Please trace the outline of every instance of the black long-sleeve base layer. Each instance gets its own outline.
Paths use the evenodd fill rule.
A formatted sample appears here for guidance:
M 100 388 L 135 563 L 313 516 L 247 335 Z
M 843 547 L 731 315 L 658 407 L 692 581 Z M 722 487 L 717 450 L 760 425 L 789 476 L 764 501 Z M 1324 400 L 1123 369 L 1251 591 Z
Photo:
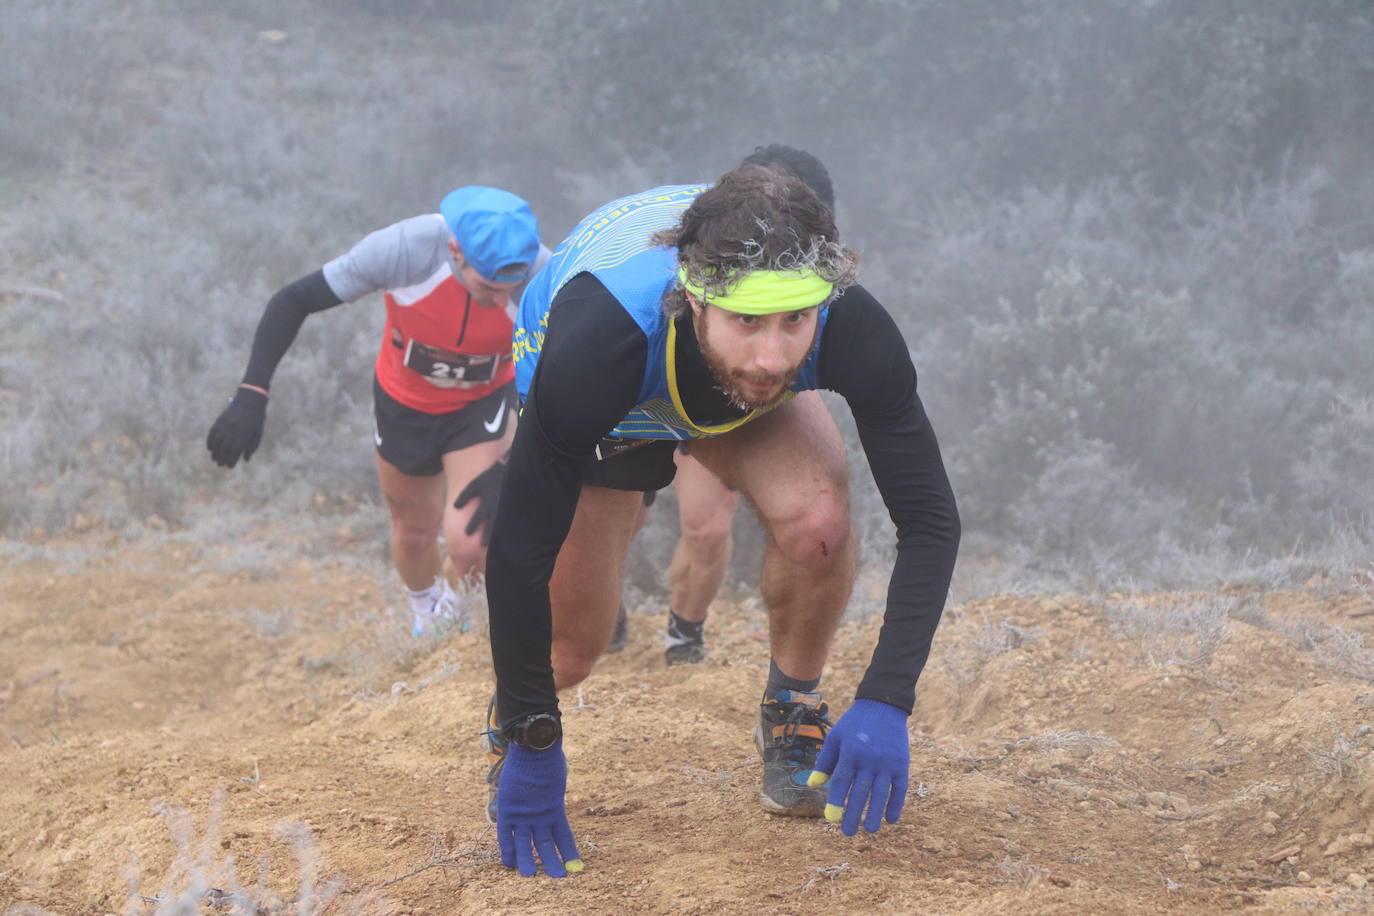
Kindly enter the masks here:
M 268 302 L 255 334 L 248 364 L 242 382 L 268 390 L 277 366 L 293 342 L 303 323 L 309 315 L 341 304 L 341 300 L 328 284 L 321 270 L 317 270 L 281 288 Z
M 558 709 L 550 656 L 551 624 L 548 585 L 556 557 L 571 524 L 585 467 L 600 439 L 637 403 L 647 358 L 647 338 L 615 299 L 592 275 L 582 274 L 563 286 L 554 301 L 536 374 L 521 415 L 487 559 L 487 586 L 499 709 L 503 725 L 531 713 Z M 864 288 L 854 285 L 833 302 L 820 346 L 820 385 L 843 396 L 851 408 L 870 468 L 896 529 L 898 549 L 879 640 L 856 695 L 910 710 L 948 591 L 960 535 L 958 513 L 937 442 L 918 396 L 916 375 L 905 342 L 888 313 Z M 697 423 L 716 423 L 738 414 L 712 383 L 688 320 L 679 318 L 679 378 L 685 408 Z

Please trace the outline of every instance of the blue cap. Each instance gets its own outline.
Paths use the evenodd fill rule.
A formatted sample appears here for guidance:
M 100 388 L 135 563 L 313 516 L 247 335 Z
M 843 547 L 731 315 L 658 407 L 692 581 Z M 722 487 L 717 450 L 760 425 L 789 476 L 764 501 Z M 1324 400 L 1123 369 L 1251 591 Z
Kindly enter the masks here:
M 465 186 L 452 191 L 443 198 L 439 211 L 461 248 L 464 259 L 485 279 L 491 282 L 523 281 L 527 278 L 539 252 L 540 242 L 537 221 L 528 203 L 519 196 L 500 189 L 481 186 Z

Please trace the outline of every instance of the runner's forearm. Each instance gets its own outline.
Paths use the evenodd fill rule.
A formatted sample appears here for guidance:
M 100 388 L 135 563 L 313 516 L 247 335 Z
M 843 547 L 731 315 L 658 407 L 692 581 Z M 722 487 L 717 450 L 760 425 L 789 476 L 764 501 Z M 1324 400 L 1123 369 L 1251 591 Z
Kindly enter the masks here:
M 549 587 L 555 560 L 571 524 L 588 462 L 592 461 L 597 443 L 636 402 L 646 365 L 647 341 L 635 322 L 594 277 L 586 273 L 568 282 L 555 298 L 537 372 L 520 417 L 488 551 L 486 577 L 494 669 L 497 677 L 498 708 L 504 724 L 529 713 L 548 712 L 558 707 L 551 664 L 551 615 Z
M 329 286 L 322 271 L 318 270 L 288 284 L 271 297 L 256 330 L 248 364 L 241 382 L 266 390 L 270 389 L 271 379 L 279 363 L 291 345 L 305 319 L 311 314 L 339 305 L 341 301 Z
M 552 630 L 549 584 L 556 557 L 570 527 L 580 492 L 584 466 L 591 456 L 566 455 L 551 447 L 541 428 L 533 401 L 523 411 L 507 466 L 507 477 L 494 524 L 486 562 L 486 576 L 492 656 L 497 680 L 497 706 L 504 725 L 524 715 L 557 710 L 557 701 L 551 659 Z
M 897 531 L 897 553 L 890 581 L 884 623 L 868 669 L 858 688 L 857 697 L 882 701 L 910 711 L 915 703 L 915 685 L 925 665 L 946 599 L 960 540 L 960 524 L 955 500 L 942 464 L 934 433 L 922 414 L 914 415 L 906 428 L 875 430 L 860 429 L 860 436 Z
M 960 537 L 959 516 L 937 441 L 917 392 L 917 378 L 906 344 L 888 312 L 861 287 L 852 287 L 834 304 L 822 352 L 822 383 L 845 396 L 852 410 L 870 468 L 897 531 L 897 554 L 891 578 L 884 622 L 872 660 L 858 691 L 859 698 L 879 700 L 910 711 L 914 703 L 915 685 L 926 662 L 947 595 Z

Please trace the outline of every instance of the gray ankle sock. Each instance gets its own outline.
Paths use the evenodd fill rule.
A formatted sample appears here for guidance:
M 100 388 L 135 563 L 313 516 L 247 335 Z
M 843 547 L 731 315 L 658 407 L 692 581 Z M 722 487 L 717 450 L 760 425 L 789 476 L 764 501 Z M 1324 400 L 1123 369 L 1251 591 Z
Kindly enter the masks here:
M 807 693 L 814 692 L 819 685 L 820 677 L 809 680 L 799 680 L 789 676 L 779 669 L 776 661 L 770 658 L 769 674 L 764 694 L 765 701 L 776 696 L 779 690 L 786 690 Z

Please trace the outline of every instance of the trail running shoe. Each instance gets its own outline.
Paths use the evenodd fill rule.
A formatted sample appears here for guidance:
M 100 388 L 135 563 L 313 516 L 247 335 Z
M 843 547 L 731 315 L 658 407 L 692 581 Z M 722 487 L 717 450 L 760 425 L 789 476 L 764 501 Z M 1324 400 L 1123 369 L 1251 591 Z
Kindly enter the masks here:
M 456 627 L 461 632 L 467 632 L 470 626 L 468 611 L 462 607 L 458 596 L 445 579 L 439 594 L 426 611 L 415 611 L 413 617 L 412 636 L 420 636 L 433 633 L 441 633 Z
M 831 726 L 827 707 L 820 694 L 782 690 L 760 705 L 755 741 L 763 762 L 763 777 L 760 801 L 765 809 L 776 814 L 811 817 L 823 815 L 828 787 L 809 788 L 807 782 L 826 734 Z
M 495 694 L 489 702 L 481 741 L 483 749 L 488 755 L 489 769 L 486 779 L 487 791 L 486 818 L 490 824 L 495 825 L 497 821 L 497 796 L 501 771 L 505 762 L 508 745 L 508 741 L 502 733 L 496 715 Z
M 701 663 L 707 656 L 707 652 L 704 646 L 704 625 L 698 625 L 695 633 L 683 632 L 670 614 L 666 635 L 665 663 L 669 668 L 676 665 Z
M 627 642 L 628 636 L 628 623 L 626 611 L 622 603 L 619 609 L 616 624 L 610 641 L 606 649 L 606 653 L 614 653 L 623 650 Z

